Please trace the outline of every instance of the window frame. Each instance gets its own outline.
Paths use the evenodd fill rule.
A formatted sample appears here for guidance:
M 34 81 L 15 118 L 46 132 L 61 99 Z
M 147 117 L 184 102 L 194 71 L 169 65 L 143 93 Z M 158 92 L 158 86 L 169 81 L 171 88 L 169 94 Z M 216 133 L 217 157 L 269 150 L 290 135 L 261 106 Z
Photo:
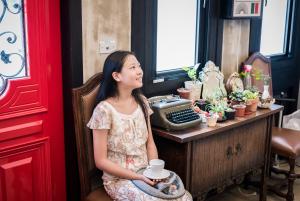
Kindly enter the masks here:
M 176 93 L 176 89 L 183 86 L 183 82 L 190 79 L 183 70 L 172 70 L 156 74 L 156 44 L 157 40 L 156 36 L 157 24 L 157 0 L 132 0 L 132 16 L 131 39 L 131 46 L 132 50 L 136 55 L 142 66 L 144 73 L 143 84 L 144 82 L 143 91 L 147 97 L 148 96 Z M 220 65 L 221 57 L 221 45 L 222 43 L 220 31 L 223 31 L 223 25 L 220 21 L 219 13 L 220 9 L 220 1 L 216 0 L 199 0 L 198 7 L 200 11 L 198 14 L 201 20 L 197 22 L 198 26 L 197 28 L 205 31 L 198 31 L 199 37 L 196 51 L 197 53 L 197 63 L 201 63 L 201 69 L 207 60 L 213 60 L 218 65 Z
M 296 15 L 295 11 L 296 5 L 296 1 L 294 0 L 286 0 L 288 1 L 287 10 L 287 21 L 286 19 L 287 25 L 285 30 L 284 49 L 284 53 L 280 54 L 281 53 L 277 54 L 267 55 L 271 60 L 272 61 L 280 61 L 290 59 L 294 57 L 295 47 L 295 43 L 292 43 L 293 40 L 295 36 L 296 27 L 295 20 Z M 262 18 L 259 19 L 255 19 L 251 20 L 250 42 L 249 47 L 249 51 L 250 53 L 259 52 L 260 50 L 261 39 L 262 23 Z M 263 18 L 263 8 L 262 10 L 262 16 Z

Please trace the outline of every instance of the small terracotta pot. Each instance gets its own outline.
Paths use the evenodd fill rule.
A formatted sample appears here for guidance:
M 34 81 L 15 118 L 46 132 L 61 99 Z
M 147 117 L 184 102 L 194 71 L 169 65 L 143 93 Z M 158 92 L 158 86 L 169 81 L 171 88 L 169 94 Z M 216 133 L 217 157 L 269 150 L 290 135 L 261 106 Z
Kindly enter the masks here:
M 190 99 L 191 90 L 190 89 L 182 88 L 178 88 L 177 91 L 178 92 L 180 97 L 184 99 Z
M 248 113 L 256 112 L 257 110 L 257 108 L 259 100 L 258 99 L 254 99 L 249 101 L 248 102 L 246 105 L 246 107 L 245 112 Z
M 245 114 L 245 110 L 246 106 L 244 105 L 235 105 L 232 107 L 236 110 L 235 115 L 237 117 L 243 117 Z

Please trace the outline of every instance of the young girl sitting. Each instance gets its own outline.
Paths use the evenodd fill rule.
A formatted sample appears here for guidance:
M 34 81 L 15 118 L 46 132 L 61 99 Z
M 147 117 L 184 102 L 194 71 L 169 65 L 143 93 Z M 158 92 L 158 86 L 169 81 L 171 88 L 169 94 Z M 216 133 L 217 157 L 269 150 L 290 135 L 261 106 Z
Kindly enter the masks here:
M 140 174 L 136 173 L 137 170 L 148 165 L 149 160 L 158 158 L 157 150 L 153 138 L 149 118 L 152 112 L 145 97 L 141 95 L 139 89 L 142 85 L 143 72 L 139 63 L 133 53 L 126 51 L 116 51 L 108 56 L 104 64 L 103 77 L 97 99 L 99 103 L 95 108 L 92 116 L 87 126 L 93 130 L 93 134 L 94 154 L 96 166 L 103 171 L 103 183 L 106 191 L 113 200 L 140 200 L 144 201 L 157 200 L 162 200 L 151 196 L 138 189 L 130 180 L 141 180 L 150 185 L 154 185 L 157 181 L 153 181 Z M 191 196 L 187 191 L 182 197 L 175 200 L 192 200 Z

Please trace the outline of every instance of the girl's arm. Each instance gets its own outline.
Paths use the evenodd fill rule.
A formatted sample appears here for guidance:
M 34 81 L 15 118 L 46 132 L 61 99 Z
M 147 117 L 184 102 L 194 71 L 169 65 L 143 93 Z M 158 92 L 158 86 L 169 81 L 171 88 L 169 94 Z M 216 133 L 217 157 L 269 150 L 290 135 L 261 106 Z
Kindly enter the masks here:
M 106 129 L 94 129 L 93 132 L 94 155 L 96 167 L 110 174 L 121 178 L 128 179 L 142 180 L 147 183 L 151 185 L 154 185 L 155 183 L 144 176 L 135 172 L 132 171 L 124 168 L 113 162 L 107 158 L 107 140 L 108 130 Z
M 148 133 L 147 148 L 147 152 L 148 160 L 150 161 L 152 159 L 156 159 L 158 158 L 158 154 L 157 150 L 153 137 L 151 128 L 150 119 L 148 116 Z
M 158 158 L 158 154 L 156 146 L 153 138 L 151 126 L 150 121 L 150 116 L 153 112 L 150 107 L 147 98 L 143 95 L 141 96 L 148 111 L 147 125 L 148 127 L 148 138 L 146 146 L 147 146 L 147 153 L 148 161 L 153 160 L 151 159 L 156 159 Z

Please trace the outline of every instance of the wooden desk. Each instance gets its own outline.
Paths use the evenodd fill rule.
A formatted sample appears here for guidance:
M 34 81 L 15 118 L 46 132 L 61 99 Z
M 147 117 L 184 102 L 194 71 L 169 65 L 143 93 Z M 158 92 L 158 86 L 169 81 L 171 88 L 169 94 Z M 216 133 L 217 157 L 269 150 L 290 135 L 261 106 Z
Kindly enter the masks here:
M 229 185 L 242 182 L 246 174 L 257 170 L 262 169 L 260 201 L 266 200 L 266 191 L 265 180 L 270 153 L 270 145 L 273 119 L 273 115 L 283 110 L 283 106 L 277 105 L 273 105 L 271 109 L 260 109 L 255 113 L 243 117 L 239 117 L 234 120 L 218 123 L 216 127 L 207 127 L 206 124 L 201 124 L 197 127 L 192 128 L 180 131 L 167 131 L 156 128 L 152 128 L 154 135 L 160 158 L 166 161 L 166 168 L 175 171 L 182 179 L 187 190 L 191 192 L 192 196 L 198 200 L 204 200 L 207 194 L 210 190 L 215 189 L 220 193 Z

